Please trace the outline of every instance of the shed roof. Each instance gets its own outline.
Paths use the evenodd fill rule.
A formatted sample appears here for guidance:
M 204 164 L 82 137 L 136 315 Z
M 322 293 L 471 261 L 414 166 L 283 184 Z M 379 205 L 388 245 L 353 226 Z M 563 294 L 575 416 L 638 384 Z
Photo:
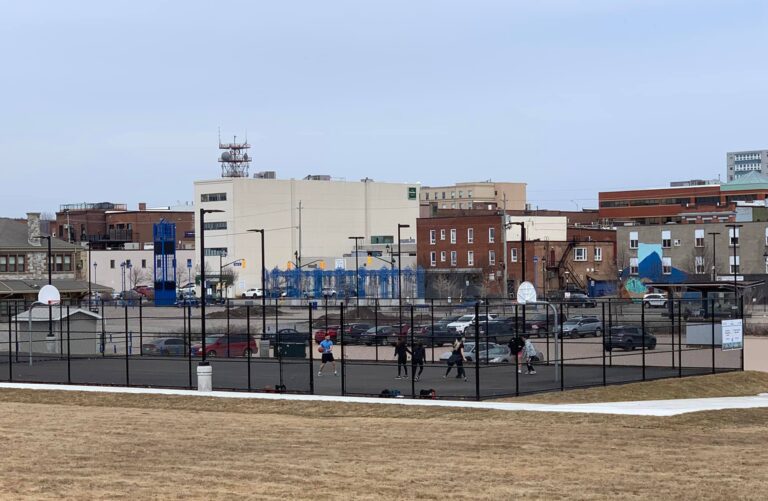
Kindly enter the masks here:
M 102 317 L 100 315 L 84 309 L 78 308 L 72 309 L 71 307 L 69 310 L 65 307 L 55 306 L 51 308 L 52 320 L 57 321 L 72 317 L 78 314 L 82 314 L 92 318 L 99 321 Z M 32 322 L 36 322 L 43 321 L 48 322 L 49 318 L 48 313 L 48 308 L 42 306 L 32 309 Z M 29 322 L 29 309 L 13 317 L 13 320 L 17 320 L 20 322 Z

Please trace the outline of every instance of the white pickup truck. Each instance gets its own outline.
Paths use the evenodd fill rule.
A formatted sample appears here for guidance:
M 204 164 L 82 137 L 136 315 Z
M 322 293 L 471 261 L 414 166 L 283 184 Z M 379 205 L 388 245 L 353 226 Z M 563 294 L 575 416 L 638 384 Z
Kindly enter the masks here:
M 474 324 L 475 318 L 474 313 L 469 315 L 464 315 L 460 317 L 455 321 L 448 324 L 447 329 L 450 334 L 464 334 L 467 328 Z M 498 315 L 494 314 L 488 314 L 487 316 L 483 314 L 478 316 L 478 321 L 483 322 L 497 318 Z

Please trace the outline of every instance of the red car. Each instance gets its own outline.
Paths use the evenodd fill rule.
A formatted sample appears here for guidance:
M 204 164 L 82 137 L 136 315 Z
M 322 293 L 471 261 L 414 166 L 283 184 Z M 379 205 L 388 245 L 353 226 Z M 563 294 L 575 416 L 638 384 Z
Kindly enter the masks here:
M 336 342 L 337 336 L 340 326 L 338 325 L 329 325 L 326 330 L 325 328 L 316 330 L 314 334 L 314 338 L 317 344 L 324 340 L 326 335 L 330 335 L 331 341 Z
M 258 351 L 257 343 L 253 336 L 249 336 L 245 334 L 231 334 L 228 339 L 228 335 L 206 337 L 206 343 L 205 350 L 208 357 L 228 357 L 254 356 Z M 203 352 L 203 348 L 201 343 L 192 346 L 192 354 L 195 356 L 202 356 Z

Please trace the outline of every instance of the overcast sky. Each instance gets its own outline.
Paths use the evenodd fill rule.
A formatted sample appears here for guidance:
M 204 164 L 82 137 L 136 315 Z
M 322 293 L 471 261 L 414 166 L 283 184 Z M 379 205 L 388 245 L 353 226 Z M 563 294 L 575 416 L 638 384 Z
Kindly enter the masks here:
M 54 211 L 62 203 L 107 201 L 164 205 L 192 199 L 193 180 L 219 177 L 217 129 L 225 139 L 246 134 L 252 145 L 252 171 L 275 170 L 282 179 L 324 173 L 341 179 L 420 182 L 429 185 L 486 179 L 527 182 L 530 203 L 543 208 L 595 207 L 598 190 L 660 186 L 677 179 L 725 177 L 726 151 L 768 147 L 768 64 L 768 1 L 560 0 L 215 1 L 0 1 L 0 194 L 0 216 L 19 216 L 28 211 Z

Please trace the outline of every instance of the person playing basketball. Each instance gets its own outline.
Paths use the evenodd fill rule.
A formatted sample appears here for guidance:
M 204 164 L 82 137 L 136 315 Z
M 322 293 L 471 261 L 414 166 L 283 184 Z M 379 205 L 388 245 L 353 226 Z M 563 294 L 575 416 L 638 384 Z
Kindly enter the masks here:
M 318 376 L 322 376 L 325 365 L 329 362 L 332 364 L 334 375 L 338 375 L 334 358 L 332 351 L 333 347 L 333 343 L 330 338 L 330 334 L 326 334 L 325 338 L 320 344 L 321 354 L 322 352 L 321 364 L 319 369 Z

